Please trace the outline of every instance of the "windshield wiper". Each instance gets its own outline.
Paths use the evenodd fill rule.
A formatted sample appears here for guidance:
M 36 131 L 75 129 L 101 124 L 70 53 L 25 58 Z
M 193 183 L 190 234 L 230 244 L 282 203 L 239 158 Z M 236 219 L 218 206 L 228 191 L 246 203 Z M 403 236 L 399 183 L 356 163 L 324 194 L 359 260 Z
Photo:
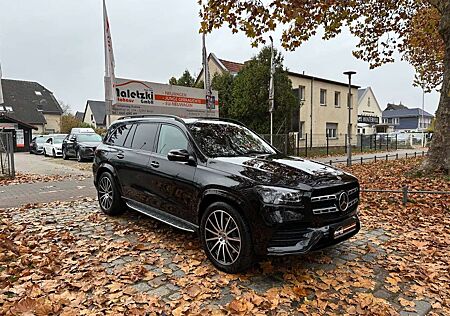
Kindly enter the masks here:
M 255 150 L 251 150 L 246 152 L 243 154 L 248 155 L 254 154 L 259 155 L 268 155 L 272 154 L 270 152 L 262 151 Z

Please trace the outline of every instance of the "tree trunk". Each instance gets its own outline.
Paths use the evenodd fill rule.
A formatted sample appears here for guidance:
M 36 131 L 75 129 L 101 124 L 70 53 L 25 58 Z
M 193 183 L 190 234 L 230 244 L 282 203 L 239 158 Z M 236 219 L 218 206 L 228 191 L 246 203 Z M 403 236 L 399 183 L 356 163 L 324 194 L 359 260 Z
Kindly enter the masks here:
M 436 119 L 433 137 L 426 161 L 423 166 L 426 171 L 443 171 L 448 174 L 450 169 L 450 5 L 445 3 L 442 14 L 439 31 L 444 41 L 445 45 L 444 70 L 443 80 L 439 105 L 436 114 Z

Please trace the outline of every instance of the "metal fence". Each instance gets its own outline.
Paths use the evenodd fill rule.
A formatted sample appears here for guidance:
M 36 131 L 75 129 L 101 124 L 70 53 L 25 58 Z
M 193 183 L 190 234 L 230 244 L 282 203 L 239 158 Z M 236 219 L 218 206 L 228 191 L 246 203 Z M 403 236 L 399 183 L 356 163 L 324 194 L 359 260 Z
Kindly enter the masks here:
M 403 186 L 401 190 L 393 190 L 371 189 L 361 189 L 361 192 L 370 193 L 401 193 L 402 195 L 402 205 L 406 205 L 409 200 L 408 195 L 424 194 L 429 195 L 450 195 L 450 191 L 441 191 L 419 190 L 410 190 L 408 186 Z
M 273 135 L 273 144 L 277 149 L 286 154 L 308 157 L 335 155 L 343 155 L 347 153 L 347 146 L 348 138 L 346 134 L 333 134 L 333 138 L 328 134 L 310 134 L 306 133 L 299 138 L 298 133 L 291 133 L 287 134 L 277 134 Z M 399 133 L 395 134 L 380 134 L 366 135 L 364 134 L 354 135 L 351 142 L 353 152 L 367 152 L 386 151 L 402 149 L 411 149 L 424 147 L 429 144 L 429 138 L 427 134 L 417 133 Z M 270 135 L 264 133 L 262 136 L 265 140 L 270 141 Z
M 0 177 L 15 177 L 14 154 L 14 149 L 13 134 L 10 132 L 0 132 Z
M 351 159 L 352 164 L 354 162 L 362 164 L 367 161 L 371 161 L 375 162 L 384 160 L 386 161 L 391 160 L 395 160 L 401 158 L 410 158 L 423 157 L 429 153 L 425 151 L 415 152 L 417 151 L 415 151 L 410 153 L 406 152 L 403 154 L 398 155 L 400 154 L 399 153 L 391 154 L 380 155 L 378 156 L 376 155 L 372 156 L 355 158 Z M 343 160 L 331 160 L 329 161 L 329 165 L 347 163 L 347 159 Z

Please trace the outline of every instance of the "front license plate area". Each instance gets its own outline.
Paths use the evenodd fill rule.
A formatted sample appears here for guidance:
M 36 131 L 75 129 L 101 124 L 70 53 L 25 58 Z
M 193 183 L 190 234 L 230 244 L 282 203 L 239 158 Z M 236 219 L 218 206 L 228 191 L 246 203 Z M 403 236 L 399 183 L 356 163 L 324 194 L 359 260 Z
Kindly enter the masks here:
M 338 226 L 336 227 L 333 232 L 333 238 L 336 239 L 346 235 L 351 232 L 355 230 L 357 228 L 357 224 L 356 221 L 351 221 L 353 222 L 342 224 L 344 225 Z

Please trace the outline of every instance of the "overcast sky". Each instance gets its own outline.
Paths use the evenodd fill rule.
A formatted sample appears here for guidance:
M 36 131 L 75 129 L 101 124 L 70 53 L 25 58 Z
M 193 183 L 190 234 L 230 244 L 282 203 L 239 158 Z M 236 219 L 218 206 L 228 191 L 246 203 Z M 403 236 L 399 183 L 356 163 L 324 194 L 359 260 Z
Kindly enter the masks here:
M 103 47 L 102 0 L 13 0 L 0 0 L 0 59 L 4 78 L 21 79 L 39 82 L 54 93 L 57 98 L 71 105 L 72 110 L 83 110 L 87 99 L 102 100 L 104 96 L 103 87 L 104 64 Z M 179 77 L 186 68 L 196 75 L 201 70 L 201 37 L 198 33 L 199 23 L 197 0 L 107 0 L 116 64 L 116 76 L 165 83 L 173 76 Z M 409 107 L 422 107 L 422 90 L 412 86 L 415 71 L 407 63 L 399 61 L 371 71 L 367 64 L 354 58 L 351 52 L 358 41 L 346 32 L 331 41 L 323 41 L 317 36 L 294 52 L 282 51 L 285 58 L 285 65 L 289 70 L 325 78 L 346 82 L 347 78 L 341 74 L 346 70 L 356 70 L 357 74 L 354 79 L 356 85 L 372 87 L 382 109 L 390 102 L 401 102 Z M 233 34 L 225 27 L 207 37 L 208 52 L 214 52 L 219 58 L 240 62 L 247 60 L 257 53 L 259 49 L 252 49 L 249 40 L 242 34 Z M 440 96 L 435 92 L 427 95 L 425 109 L 434 115 Z M 280 39 L 280 33 L 275 33 L 273 38 Z

